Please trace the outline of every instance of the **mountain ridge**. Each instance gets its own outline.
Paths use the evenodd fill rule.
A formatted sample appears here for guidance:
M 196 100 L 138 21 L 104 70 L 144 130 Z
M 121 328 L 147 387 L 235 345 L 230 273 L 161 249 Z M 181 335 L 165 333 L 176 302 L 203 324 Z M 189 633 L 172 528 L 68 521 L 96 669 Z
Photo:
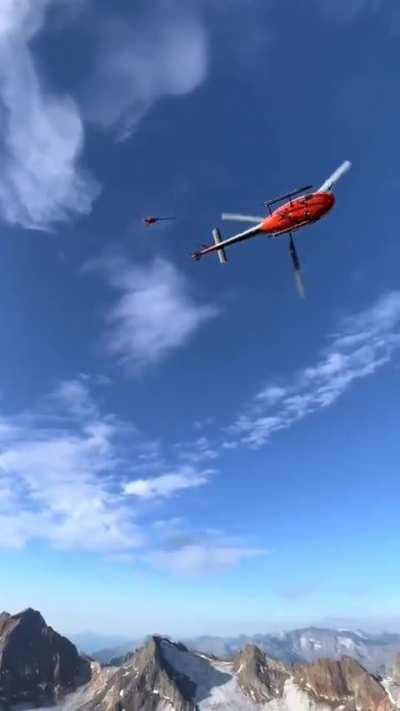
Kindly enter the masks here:
M 400 655 L 394 659 L 388 675 L 371 674 L 357 659 L 345 654 L 336 659 L 322 658 L 310 663 L 286 662 L 272 658 L 256 645 L 248 643 L 229 660 L 193 650 L 184 644 L 159 635 L 150 636 L 144 645 L 114 665 L 105 665 L 81 656 L 74 645 L 47 625 L 40 613 L 29 608 L 15 615 L 0 613 L 0 711 L 10 711 L 52 708 L 56 711 L 400 711 Z M 347 631 L 331 631 L 308 628 L 291 633 L 303 652 L 321 652 L 318 641 L 324 634 L 331 641 L 334 634 L 342 635 L 345 647 L 351 647 L 350 643 L 367 637 Z M 386 641 L 389 646 L 395 640 L 389 635 Z
M 108 668 L 108 678 L 103 687 L 91 696 L 89 684 L 86 690 L 86 699 L 81 696 L 80 705 L 61 707 L 65 711 L 157 711 L 365 711 L 397 711 L 400 707 L 394 700 L 394 694 L 399 692 L 400 687 L 374 677 L 355 660 L 349 657 L 342 657 L 339 661 L 322 660 L 310 665 L 288 665 L 269 659 L 257 647 L 249 645 L 230 662 L 195 653 L 182 644 L 164 637 L 154 636 L 124 664 L 117 669 Z
M 311 626 L 274 634 L 241 635 L 234 637 L 202 636 L 183 640 L 184 644 L 189 648 L 202 653 L 211 654 L 221 659 L 232 660 L 239 651 L 249 644 L 259 646 L 270 658 L 288 663 L 312 663 L 322 656 L 338 660 L 343 653 L 353 657 L 374 673 L 385 671 L 400 653 L 400 634 L 384 632 L 377 634 L 348 630 L 327 628 Z M 101 663 L 109 663 L 114 659 L 120 659 L 143 643 L 146 638 L 116 648 L 104 649 L 92 656 Z

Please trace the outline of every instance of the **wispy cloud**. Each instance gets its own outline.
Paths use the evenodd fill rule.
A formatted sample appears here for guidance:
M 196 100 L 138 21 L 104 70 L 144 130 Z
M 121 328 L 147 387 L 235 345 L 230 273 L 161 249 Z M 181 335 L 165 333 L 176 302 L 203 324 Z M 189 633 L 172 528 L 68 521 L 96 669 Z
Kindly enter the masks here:
M 217 459 L 219 455 L 218 451 L 211 445 L 209 438 L 205 436 L 201 436 L 196 439 L 176 444 L 175 448 L 178 454 L 179 458 L 187 462 L 191 462 L 197 464 L 207 461 L 211 461 Z
M 154 0 L 149 8 L 145 5 L 136 11 L 134 21 L 128 22 L 114 10 L 98 20 L 98 48 L 95 66 L 86 86 L 84 94 L 84 110 L 87 118 L 105 128 L 114 128 L 123 137 L 129 135 L 154 103 L 166 96 L 182 96 L 194 90 L 206 78 L 208 63 L 208 46 L 207 33 L 201 16 L 193 2 L 182 3 L 171 0 L 167 2 Z
M 129 495 L 144 499 L 159 498 L 168 498 L 181 491 L 202 486 L 208 483 L 209 477 L 212 472 L 209 470 L 198 472 L 191 467 L 183 467 L 180 471 L 164 474 L 157 477 L 145 479 L 138 479 L 127 483 L 124 487 L 124 492 Z
M 274 404 L 280 401 L 286 394 L 286 390 L 279 386 L 273 385 L 269 385 L 260 391 L 257 396 L 258 400 L 270 405 Z
M 227 569 L 238 565 L 245 560 L 256 557 L 266 555 L 265 551 L 260 549 L 219 545 L 201 544 L 193 544 L 185 545 L 173 551 L 156 551 L 149 554 L 147 558 L 152 565 L 178 573 L 202 574 L 210 572 L 223 572 Z
M 65 220 L 73 213 L 88 214 L 99 190 L 97 183 L 79 167 L 79 163 L 84 141 L 84 131 L 79 111 L 71 97 L 50 92 L 44 85 L 33 57 L 32 41 L 42 30 L 47 10 L 53 0 L 39 0 L 33 3 L 14 0 L 3 0 L 0 15 L 0 112 L 1 120 L 0 143 L 1 170 L 0 179 L 0 210 L 5 220 L 12 225 L 21 225 L 27 228 L 47 229 L 56 223 Z
M 139 437 L 136 428 L 121 421 L 113 414 L 102 412 L 88 385 L 93 381 L 84 375 L 79 379 L 62 382 L 34 411 L 0 419 L 0 546 L 20 548 L 33 539 L 45 540 L 57 548 L 89 550 L 111 555 L 129 554 L 133 550 L 147 548 L 148 536 L 143 527 L 137 523 L 137 512 L 129 499 L 134 496 L 138 499 L 169 498 L 187 489 L 205 486 L 213 472 L 209 470 L 197 470 L 192 466 L 182 466 L 151 478 L 129 481 L 129 473 L 132 468 L 132 461 L 143 454 L 150 455 L 152 470 L 156 469 L 160 448 Z
M 368 11 L 377 12 L 381 10 L 383 6 L 383 0 L 339 0 L 336 2 L 331 2 L 331 0 L 314 0 L 318 8 L 322 10 L 326 14 L 328 18 L 340 20 L 351 20 L 358 16 L 360 13 Z
M 309 415 L 334 404 L 356 381 L 366 378 L 391 361 L 394 353 L 400 346 L 399 326 L 400 322 L 400 292 L 393 292 L 378 300 L 372 307 L 343 321 L 338 331 L 331 336 L 329 344 L 319 360 L 313 365 L 305 368 L 287 382 L 277 385 L 270 383 L 259 391 L 253 402 L 229 429 L 231 437 L 250 447 L 257 448 L 265 444 L 275 432 L 287 428 Z
M 219 314 L 219 307 L 209 304 L 198 304 L 193 297 L 187 280 L 172 263 L 164 259 L 159 258 L 146 265 L 134 265 L 121 258 L 97 261 L 92 267 L 104 273 L 110 286 L 119 294 L 108 312 L 105 342 L 108 352 L 134 370 L 139 370 L 146 366 L 158 363 L 176 349 L 184 345 L 199 327 Z
M 264 549 L 249 546 L 247 541 L 227 536 L 222 531 L 214 530 L 191 531 L 186 528 L 184 520 L 180 519 L 172 519 L 165 521 L 160 521 L 158 527 L 159 539 L 157 548 L 146 554 L 146 559 L 154 566 L 174 573 L 198 575 L 208 573 L 223 572 L 238 565 L 248 559 L 267 555 L 268 551 Z
M 156 442 L 146 442 L 135 427 L 119 420 L 113 413 L 104 413 L 93 395 L 93 383 L 103 388 L 102 380 L 82 376 L 62 383 L 35 408 L 28 412 L 0 418 L 0 548 L 22 549 L 29 541 L 42 541 L 59 550 L 77 550 L 97 553 L 116 563 L 151 566 L 181 573 L 212 573 L 239 564 L 245 559 L 263 554 L 261 550 L 215 530 L 193 531 L 173 509 L 177 497 L 207 486 L 215 471 L 185 463 L 160 469 L 161 445 Z M 132 480 L 131 473 L 143 453 L 148 470 L 163 472 L 158 475 Z M 169 518 L 151 520 L 145 502 L 157 500 L 157 517 L 161 512 Z
M 121 464 L 119 447 L 120 427 L 116 418 L 109 415 L 100 415 L 94 402 L 90 406 L 90 395 L 83 384 L 70 382 L 60 386 L 53 401 L 60 403 L 49 414 L 49 400 L 43 409 L 2 420 L 9 426 L 1 428 L 0 480 L 4 495 L 0 501 L 0 517 L 1 545 L 21 547 L 31 539 L 43 539 L 60 548 L 77 548 L 105 552 L 129 549 L 144 545 L 144 536 L 135 523 L 115 480 L 116 470 Z M 70 418 L 71 413 L 75 418 L 79 413 L 80 419 L 72 424 Z M 71 393 L 79 393 L 78 399 L 71 397 Z
M 57 402 L 66 407 L 68 412 L 79 417 L 94 417 L 98 415 L 98 410 L 97 405 L 91 395 L 87 384 L 84 378 L 78 378 L 61 382 L 56 389 L 50 396 L 50 400 Z

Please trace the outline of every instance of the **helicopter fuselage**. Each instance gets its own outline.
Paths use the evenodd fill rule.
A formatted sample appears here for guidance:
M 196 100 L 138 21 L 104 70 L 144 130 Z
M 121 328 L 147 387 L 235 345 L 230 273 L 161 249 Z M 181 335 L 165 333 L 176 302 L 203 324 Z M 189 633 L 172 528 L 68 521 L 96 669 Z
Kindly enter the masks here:
M 332 192 L 315 192 L 292 200 L 282 205 L 265 218 L 265 219 L 258 227 L 258 232 L 275 236 L 295 231 L 309 224 L 316 222 L 331 210 L 335 203 L 335 198 Z

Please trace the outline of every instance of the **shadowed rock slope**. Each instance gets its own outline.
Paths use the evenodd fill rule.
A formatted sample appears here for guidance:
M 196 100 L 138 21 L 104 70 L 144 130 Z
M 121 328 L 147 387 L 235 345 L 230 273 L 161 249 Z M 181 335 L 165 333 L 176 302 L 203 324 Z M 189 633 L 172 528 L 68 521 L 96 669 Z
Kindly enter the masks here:
M 88 661 L 80 657 L 74 645 L 47 625 L 40 613 L 31 609 L 28 609 L 14 616 L 4 612 L 0 616 L 0 709 L 6 709 L 17 703 L 28 703 L 35 705 L 53 703 L 80 684 L 87 682 L 90 676 L 90 665 Z

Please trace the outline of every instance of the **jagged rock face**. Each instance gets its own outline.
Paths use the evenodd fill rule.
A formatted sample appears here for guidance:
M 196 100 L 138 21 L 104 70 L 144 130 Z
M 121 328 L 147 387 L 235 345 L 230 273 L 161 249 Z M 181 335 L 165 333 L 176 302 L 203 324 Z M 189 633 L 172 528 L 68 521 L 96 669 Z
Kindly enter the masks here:
M 309 693 L 318 701 L 338 706 L 345 711 L 394 711 L 395 707 L 391 702 L 385 690 L 378 680 L 369 674 L 363 667 L 350 657 L 343 657 L 340 661 L 322 660 L 314 664 L 294 667 L 294 679 L 301 688 Z
M 174 669 L 168 660 L 165 651 L 165 647 L 172 646 L 168 641 L 155 637 L 135 656 L 132 672 L 129 679 L 121 677 L 120 690 L 119 694 L 125 706 L 133 711 L 155 711 L 161 702 L 167 702 L 177 711 L 193 711 L 195 707 L 192 700 L 195 694 L 195 687 L 190 678 Z M 186 648 L 180 645 L 175 645 L 180 652 L 187 652 Z
M 233 665 L 233 669 L 236 673 L 238 682 L 241 689 L 245 694 L 258 704 L 266 703 L 272 699 L 282 697 L 285 683 L 290 675 L 287 667 L 281 663 L 272 660 L 268 660 L 263 652 L 254 645 L 247 645 L 243 651 L 234 658 Z
M 396 684 L 400 684 L 400 656 L 399 654 L 396 658 L 392 668 L 392 673 L 391 675 L 393 680 Z
M 77 684 L 86 682 L 90 675 L 90 664 L 79 656 L 75 646 L 48 626 L 39 612 L 29 609 L 16 615 L 0 614 L 0 707 L 21 703 L 41 704 L 54 702 L 64 694 L 74 689 Z
M 156 711 L 162 708 L 172 708 L 178 711 L 195 711 L 196 707 L 193 701 L 196 691 L 195 685 L 188 676 L 174 668 L 168 658 L 168 647 L 174 648 L 172 654 L 187 654 L 188 652 L 183 645 L 177 645 L 158 637 L 154 637 L 111 677 L 106 686 L 94 699 L 82 708 L 86 711 L 121 711 L 126 709 L 130 711 Z

